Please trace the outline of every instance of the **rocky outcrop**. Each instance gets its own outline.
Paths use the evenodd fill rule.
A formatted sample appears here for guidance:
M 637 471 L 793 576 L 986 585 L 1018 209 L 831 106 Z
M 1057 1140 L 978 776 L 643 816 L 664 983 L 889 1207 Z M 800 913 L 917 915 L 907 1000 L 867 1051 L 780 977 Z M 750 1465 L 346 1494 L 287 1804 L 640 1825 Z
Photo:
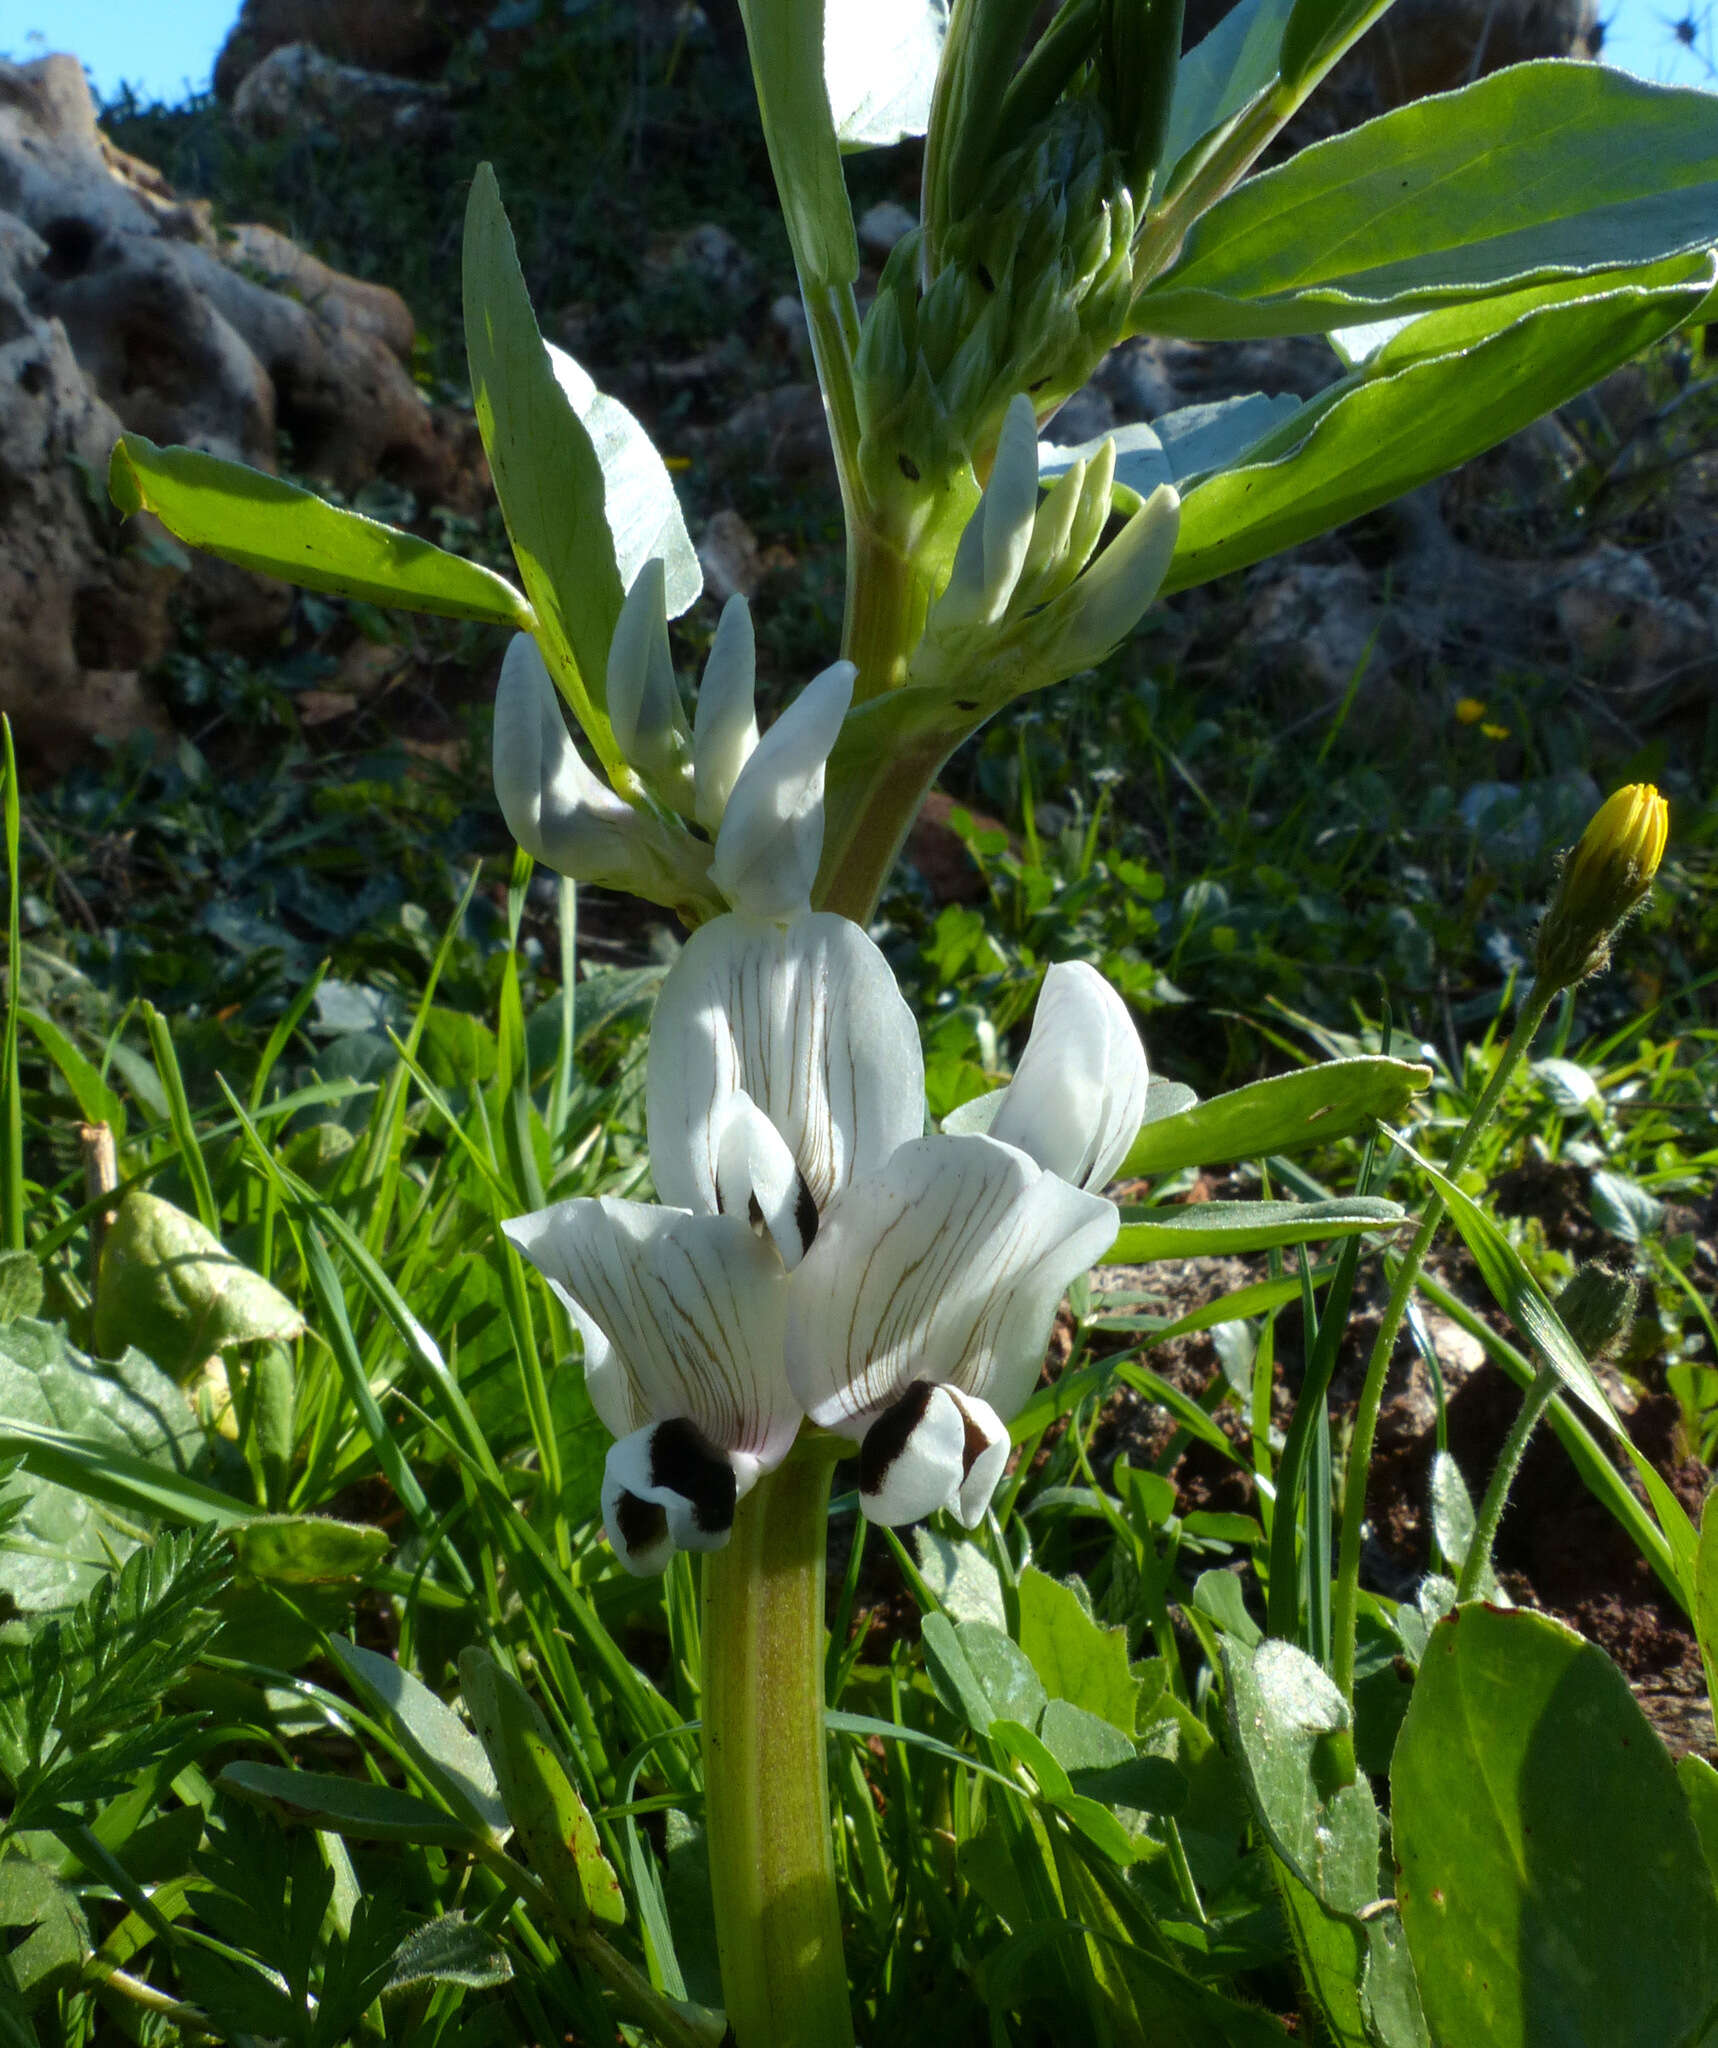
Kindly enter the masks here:
M 232 98 L 234 123 L 262 139 L 320 131 L 336 134 L 359 123 L 402 140 L 434 141 L 448 131 L 447 87 L 435 82 L 422 82 L 339 62 L 306 42 L 282 44 L 245 75 Z
M 482 24 L 494 11 L 494 0 L 246 0 L 215 64 L 213 84 L 217 96 L 230 102 L 249 73 L 274 51 L 293 44 L 307 44 L 343 64 L 409 78 L 429 77 L 440 67 L 460 39 Z
M 415 323 L 398 294 L 336 273 L 272 230 L 253 226 L 219 233 L 205 203 L 181 203 L 157 172 L 114 148 L 101 133 L 80 63 L 67 55 L 0 67 L 0 700 L 30 753 L 59 763 L 93 734 L 123 734 L 150 717 L 138 675 L 165 647 L 167 593 L 178 580 L 227 645 L 260 647 L 277 634 L 290 599 L 283 589 L 201 559 L 194 564 L 145 529 L 119 531 L 105 500 L 105 469 L 114 439 L 126 428 L 274 471 L 284 449 L 293 470 L 350 494 L 380 476 L 432 498 L 447 496 L 466 454 L 459 425 L 438 422 L 408 372 Z

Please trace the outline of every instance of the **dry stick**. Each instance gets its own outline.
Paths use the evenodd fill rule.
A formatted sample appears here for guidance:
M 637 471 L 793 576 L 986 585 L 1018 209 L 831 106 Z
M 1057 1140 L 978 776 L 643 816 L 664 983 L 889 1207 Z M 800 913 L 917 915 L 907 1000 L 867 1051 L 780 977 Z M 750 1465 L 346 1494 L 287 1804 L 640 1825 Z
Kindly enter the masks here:
M 86 1202 L 114 1193 L 118 1183 L 116 1148 L 112 1128 L 105 1122 L 78 1125 L 78 1134 L 83 1162 Z M 104 1207 L 92 1216 L 90 1222 L 90 1292 L 94 1294 L 99 1277 L 100 1262 L 106 1233 L 116 1219 L 116 1210 Z

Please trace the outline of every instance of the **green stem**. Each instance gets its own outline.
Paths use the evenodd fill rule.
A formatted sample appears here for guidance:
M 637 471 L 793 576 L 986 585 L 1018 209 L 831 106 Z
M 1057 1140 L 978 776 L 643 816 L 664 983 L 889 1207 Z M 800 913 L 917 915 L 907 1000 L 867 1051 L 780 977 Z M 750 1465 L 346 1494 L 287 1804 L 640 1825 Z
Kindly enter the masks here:
M 854 2039 L 837 1901 L 827 1780 L 823 1687 L 825 1533 L 831 1468 L 826 1456 L 804 1447 L 741 1501 L 728 1544 L 704 1560 L 703 1721 L 707 1838 L 724 2001 L 736 2048 L 849 2048 Z
M 1379 1410 L 1390 1363 L 1406 1310 L 1427 1252 L 1444 1216 L 1444 1201 L 1434 1190 L 1429 1197 L 1413 1243 L 1396 1271 L 1391 1293 L 1370 1356 L 1357 1408 L 1347 1457 L 1333 1622 L 1334 1648 L 1333 1676 L 1346 1699 L 1353 1700 L 1360 1552 L 1368 1476 Z M 1488 1085 L 1459 1138 L 1445 1171 L 1450 1179 L 1458 1178 L 1559 991 L 1536 982 L 1516 1021 Z
M 846 617 L 844 621 L 842 651 L 859 669 L 854 701 L 863 702 L 899 686 L 905 679 L 907 662 L 923 630 L 929 595 L 910 555 L 870 525 L 850 519 Z
M 1561 1383 L 1554 1368 L 1541 1367 L 1525 1395 L 1517 1418 L 1504 1442 L 1478 1514 L 1457 1587 L 1458 1603 L 1476 1599 L 1490 1563 L 1498 1527 L 1531 1434 L 1555 1397 Z

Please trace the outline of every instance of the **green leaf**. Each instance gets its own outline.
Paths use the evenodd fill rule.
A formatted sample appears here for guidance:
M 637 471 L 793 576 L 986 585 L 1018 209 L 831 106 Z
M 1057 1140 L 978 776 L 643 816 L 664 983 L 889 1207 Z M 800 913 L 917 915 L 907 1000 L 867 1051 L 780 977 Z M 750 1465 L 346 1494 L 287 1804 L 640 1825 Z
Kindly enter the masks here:
M 995 1566 L 977 1545 L 964 1541 L 953 1541 L 923 1524 L 914 1531 L 914 1544 L 920 1576 L 950 1619 L 957 1623 L 984 1621 L 1000 1628 L 1005 1626 L 1006 1610 L 1000 1576 Z
M 27 1930 L 15 1944 L 0 1938 L 0 1963 L 9 1964 L 11 1976 L 28 2009 L 59 1986 L 74 1982 L 92 1946 L 87 1921 L 75 1895 L 45 1866 L 21 1854 L 0 1855 L 0 1930 L 10 1933 Z
M 1302 1978 L 1324 2024 L 1317 2037 L 1326 2048 L 1370 2048 L 1364 2020 L 1361 1988 L 1366 1966 L 1367 1946 L 1365 1934 L 1356 1923 L 1329 1912 L 1277 1854 L 1270 1858 L 1276 1888 Z
M 1042 1740 L 1023 1724 L 1000 1718 L 990 1730 L 991 1740 L 1009 1756 L 1031 1771 L 1043 1801 L 1060 1812 L 1113 1863 L 1124 1867 L 1139 1858 L 1142 1849 L 1116 1814 L 1106 1806 L 1075 1791 L 1065 1770 Z
M 601 390 L 573 356 L 552 344 L 544 345 L 559 386 L 588 433 L 603 474 L 605 517 L 613 539 L 616 567 L 622 589 L 629 589 L 647 560 L 661 558 L 664 568 L 664 598 L 668 618 L 680 617 L 704 592 L 704 572 L 688 531 L 670 473 L 648 433 L 628 408 Z
M 567 1765 L 537 1709 L 516 1681 L 483 1652 L 470 1647 L 459 1658 L 463 1695 L 495 1773 L 507 1814 L 532 1866 L 571 1929 L 583 1928 L 593 1919 L 613 1927 L 623 1923 L 627 1914 L 621 1889 Z
M 1295 89 L 1319 75 L 1387 9 L 1392 0 L 1298 0 L 1283 35 L 1279 70 L 1285 83 Z
M 511 1827 L 495 1773 L 483 1746 L 449 1705 L 394 1661 L 337 1636 L 329 1642 L 333 1656 L 362 1703 L 395 1730 L 423 1772 L 472 1828 L 486 1832 L 498 1846 Z
M 532 610 L 514 586 L 493 572 L 391 526 L 327 503 L 312 493 L 251 468 L 186 447 L 158 447 L 141 435 L 128 433 L 115 444 L 108 476 L 110 496 L 123 513 L 151 512 L 180 539 L 219 558 L 306 587 L 388 606 L 532 630 Z
M 507 1949 L 488 1931 L 467 1921 L 462 1912 L 454 1911 L 428 1921 L 408 1935 L 395 1951 L 385 1992 L 393 1994 L 431 1984 L 452 1983 L 472 1989 L 489 1989 L 512 1980 L 513 1968 Z
M 1398 1120 L 1414 1095 L 1430 1085 L 1429 1066 L 1371 1055 L 1330 1061 L 1253 1083 L 1145 1124 L 1118 1173 L 1117 1179 L 1164 1175 L 1184 1168 L 1284 1153 L 1365 1130 L 1376 1119 Z
M 1693 1621 L 1708 1684 L 1709 1697 L 1718 1702 L 1718 1487 L 1707 1494 L 1703 1507 L 1693 1570 Z
M 1327 1787 L 1323 1780 L 1325 1740 L 1350 1727 L 1351 1717 L 1341 1694 L 1322 1667 L 1291 1643 L 1269 1638 L 1251 1652 L 1230 1637 L 1222 1641 L 1231 1737 L 1254 1815 L 1279 1856 L 1319 1903 L 1346 1919 L 1356 1916 L 1378 1899 L 1380 1827 L 1376 1805 L 1365 1779 Z
M 1019 1642 L 1051 1698 L 1067 1700 L 1096 1714 L 1130 1736 L 1135 1727 L 1141 1683 L 1130 1668 L 1125 1629 L 1100 1627 L 1079 1594 L 1071 1587 L 1030 1566 L 1018 1576 Z
M 1546 61 L 1511 66 L 1450 94 L 1419 100 L 1306 150 L 1238 187 L 1194 224 L 1176 264 L 1136 301 L 1134 319 L 1148 331 L 1210 338 L 1321 331 L 1506 292 L 1539 282 L 1593 277 L 1705 251 L 1718 241 L 1718 105 L 1709 93 L 1653 85 L 1606 66 Z
M 139 1353 L 131 1352 L 111 1367 L 98 1366 L 67 1343 L 63 1327 L 21 1317 L 0 1328 L 0 1452 L 23 1452 L 32 1480 L 27 1500 L 0 1553 L 0 1587 L 26 1612 L 65 1607 L 86 1594 L 117 1560 L 129 1556 L 152 1519 L 148 1504 L 128 1497 L 121 1519 L 103 1510 L 104 1493 L 92 1469 L 111 1459 L 162 1482 L 178 1483 L 204 1452 L 202 1433 L 182 1391 Z
M 1163 159 L 1170 172 L 1190 148 L 1228 120 L 1276 81 L 1283 33 L 1294 6 L 1294 0 L 1239 0 L 1180 62 Z
M 86 1122 L 110 1124 L 116 1141 L 124 1141 L 128 1122 L 124 1102 L 103 1080 L 100 1073 L 52 1018 L 22 1005 L 18 1012 L 21 1023 L 27 1024 L 68 1085 Z
M 1430 1484 L 1431 1519 L 1435 1541 L 1447 1568 L 1453 1574 L 1459 1575 L 1473 1537 L 1476 1517 L 1473 1502 L 1460 1468 L 1448 1453 L 1439 1449 L 1433 1456 Z M 1488 1564 L 1480 1591 L 1483 1598 L 1497 1598 L 1495 1575 Z
M 535 630 L 545 660 L 611 776 L 626 772 L 603 713 L 609 644 L 624 595 L 606 511 L 604 478 L 597 450 L 560 383 L 538 329 L 493 171 L 479 165 L 467 204 L 463 244 L 465 336 L 474 407 L 515 557 L 536 615 Z
M 354 1840 L 472 1848 L 475 1834 L 465 1822 L 416 1796 L 387 1785 L 334 1774 L 303 1771 L 242 1760 L 226 1765 L 216 1782 L 286 1822 L 308 1826 Z
M 740 0 L 761 118 L 782 210 L 803 291 L 848 284 L 858 273 L 858 252 L 825 75 L 825 7 L 817 0 Z
M 947 16 L 944 0 L 824 0 L 824 82 L 836 135 L 843 149 L 892 144 L 925 133 Z
M 1546 1615 L 1468 1604 L 1437 1624 L 1426 1649 L 1392 1766 L 1392 1808 L 1399 1907 L 1433 2041 L 1524 2048 L 1559 2042 L 1642 2048 L 1691 2043 L 1718 1999 L 1718 1897 L 1690 1875 L 1703 1869 L 1700 1842 L 1672 1763 L 1619 1672 L 1600 1651 Z
M 955 1625 L 942 1613 L 925 1616 L 922 1631 L 928 1671 L 945 1704 L 977 1733 L 988 1734 L 994 1721 L 1003 1716 L 1034 1724 L 1047 1699 L 1046 1688 L 1023 1651 L 999 1628 L 982 1620 Z
M 239 1569 L 254 1578 L 285 1586 L 312 1586 L 370 1578 L 386 1557 L 391 1546 L 386 1530 L 366 1524 L 356 1524 L 319 1515 L 256 1516 L 232 1535 Z
M 1613 1434 L 1623 1435 L 1622 1427 L 1591 1366 L 1562 1323 L 1554 1307 L 1497 1225 L 1470 1197 L 1422 1157 L 1403 1137 L 1391 1132 L 1394 1141 L 1428 1177 L 1446 1202 L 1449 1214 L 1498 1305 L 1512 1318 L 1537 1358 L 1555 1371 L 1566 1389 L 1583 1403 Z
M 1494 309 L 1508 324 L 1470 344 L 1406 362 L 1388 352 L 1307 405 L 1282 430 L 1293 445 L 1199 483 L 1183 498 L 1177 551 L 1162 590 L 1167 594 L 1233 571 L 1345 522 L 1457 466 L 1553 409 L 1686 320 L 1706 295 L 1711 272 L 1703 267 L 1697 275 L 1604 288 L 1542 287 L 1525 310 L 1506 300 Z M 1395 345 L 1400 351 L 1420 329 L 1455 316 L 1435 313 L 1409 327 Z
M 1704 1757 L 1691 1753 L 1679 1759 L 1676 1768 L 1679 1782 L 1688 1800 L 1691 1813 L 1714 1888 L 1718 1891 L 1718 1773 Z
M 1104 1255 L 1104 1264 L 1137 1264 L 1157 1259 L 1240 1253 L 1393 1229 L 1405 1216 L 1397 1203 L 1370 1197 L 1351 1197 L 1323 1202 L 1231 1202 L 1123 1209 L 1123 1223 L 1115 1243 Z
M 1362 2009 L 1378 2048 L 1433 2048 L 1421 2004 L 1411 1956 L 1398 1914 L 1389 1911 L 1368 1922 L 1368 1953 L 1362 1987 Z
M 93 1337 L 97 1350 L 112 1355 L 133 1343 L 176 1379 L 189 1379 L 210 1357 L 238 1345 L 265 1340 L 290 1342 L 302 1335 L 306 1324 L 297 1310 L 274 1286 L 236 1260 L 196 1218 L 153 1195 L 135 1189 L 125 1197 L 105 1240 L 96 1288 Z
M 41 1272 L 36 1260 L 29 1251 L 0 1252 L 0 1327 L 23 1318 L 35 1318 L 42 1306 L 44 1290 Z

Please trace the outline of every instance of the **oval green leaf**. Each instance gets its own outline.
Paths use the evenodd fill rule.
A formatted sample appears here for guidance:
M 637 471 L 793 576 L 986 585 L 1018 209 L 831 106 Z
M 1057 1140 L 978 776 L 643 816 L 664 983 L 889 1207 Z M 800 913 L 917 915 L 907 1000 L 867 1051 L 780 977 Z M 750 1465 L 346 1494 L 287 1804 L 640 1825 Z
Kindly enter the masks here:
M 464 1822 L 405 1792 L 364 1780 L 243 1761 L 227 1764 L 216 1782 L 287 1821 L 362 1841 L 472 1847 L 477 1839 Z
M 1410 326 L 1387 365 L 1388 346 L 1368 368 L 1308 404 L 1282 431 L 1294 441 L 1285 452 L 1213 475 L 1183 498 L 1177 551 L 1162 589 L 1166 595 L 1243 567 L 1343 523 L 1457 466 L 1556 407 L 1689 318 L 1709 291 L 1710 267 L 1702 260 L 1697 274 L 1594 291 L 1571 285 L 1568 297 L 1539 298 L 1498 332 L 1391 369 L 1422 322 Z
M 1190 1167 L 1289 1152 L 1366 1129 L 1374 1119 L 1398 1120 L 1414 1095 L 1430 1084 L 1429 1066 L 1374 1055 L 1335 1060 L 1253 1083 L 1175 1113 L 1147 1121 L 1118 1172 L 1118 1179 L 1162 1175 Z
M 1124 1208 L 1122 1228 L 1103 1261 L 1112 1264 L 1145 1263 L 1155 1259 L 1234 1254 L 1393 1229 L 1405 1219 L 1401 1205 L 1372 1197 L 1351 1197 L 1323 1202 L 1261 1202 L 1201 1203 L 1153 1209 Z
M 1545 2048 L 1554 2042 L 1616 2048 L 1693 2048 L 1718 2001 L 1718 1900 L 1707 1882 L 1699 1838 L 1670 1759 L 1616 1668 L 1593 1646 L 1546 1615 L 1468 1605 L 1438 1623 L 1428 1644 L 1392 1765 L 1392 1809 L 1400 1911 L 1433 2041 L 1501 2048 Z
M 305 587 L 389 606 L 531 630 L 532 609 L 518 590 L 494 572 L 363 514 L 333 506 L 314 494 L 263 472 L 186 447 L 159 447 L 139 434 L 127 433 L 115 445 L 109 466 L 109 495 L 125 515 L 148 510 L 185 543 L 235 564 Z

